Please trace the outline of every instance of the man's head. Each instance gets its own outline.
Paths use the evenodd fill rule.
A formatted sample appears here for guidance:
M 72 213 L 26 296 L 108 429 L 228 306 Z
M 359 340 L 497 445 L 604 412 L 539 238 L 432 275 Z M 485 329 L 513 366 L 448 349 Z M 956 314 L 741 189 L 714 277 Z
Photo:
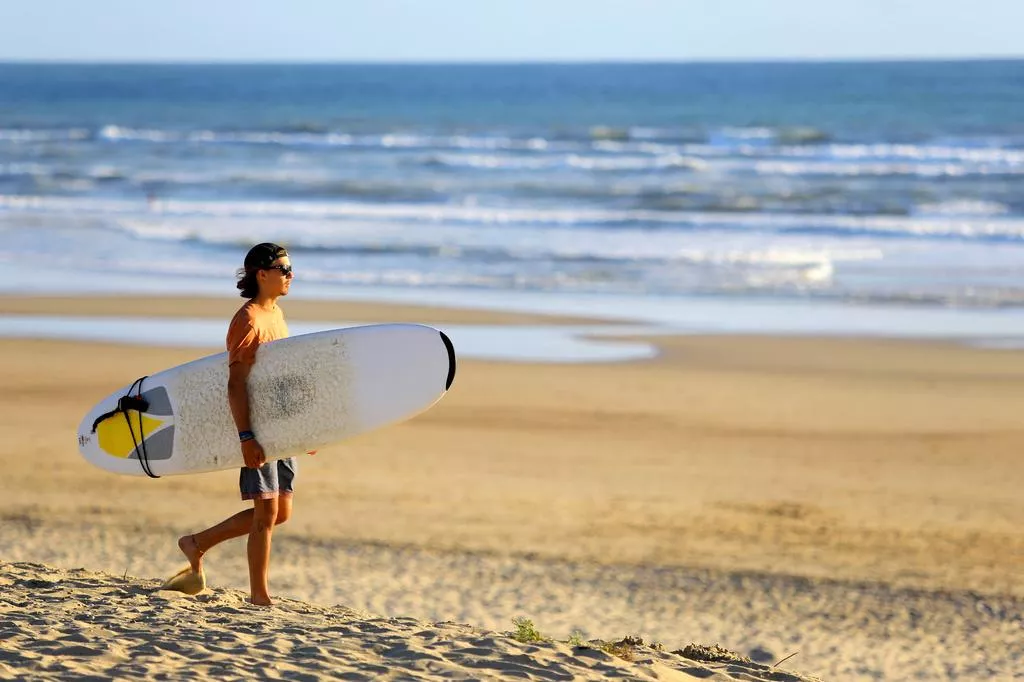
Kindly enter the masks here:
M 236 286 L 240 291 L 240 295 L 245 298 L 253 298 L 260 294 L 275 298 L 287 294 L 293 277 L 290 260 L 287 251 L 281 246 L 271 243 L 261 243 L 252 247 L 246 255 L 243 268 L 238 271 L 239 280 Z

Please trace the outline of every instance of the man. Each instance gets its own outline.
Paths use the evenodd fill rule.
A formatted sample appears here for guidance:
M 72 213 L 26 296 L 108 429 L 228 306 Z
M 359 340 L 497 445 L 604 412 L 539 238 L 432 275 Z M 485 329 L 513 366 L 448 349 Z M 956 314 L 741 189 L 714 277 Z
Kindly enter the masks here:
M 288 293 L 293 277 L 289 256 L 284 248 L 272 243 L 260 243 L 247 252 L 237 285 L 241 296 L 248 299 L 231 320 L 226 339 L 229 366 L 228 401 L 238 433 L 245 467 L 241 469 L 239 483 L 242 500 L 253 500 L 253 508 L 245 510 L 201 532 L 181 537 L 177 544 L 188 559 L 194 574 L 201 575 L 203 555 L 213 547 L 226 540 L 248 534 L 247 552 L 252 604 L 272 606 L 268 583 L 268 576 L 273 526 L 286 522 L 291 514 L 296 462 L 294 457 L 267 463 L 264 451 L 251 429 L 247 381 L 260 344 L 288 337 L 288 329 L 277 300 Z

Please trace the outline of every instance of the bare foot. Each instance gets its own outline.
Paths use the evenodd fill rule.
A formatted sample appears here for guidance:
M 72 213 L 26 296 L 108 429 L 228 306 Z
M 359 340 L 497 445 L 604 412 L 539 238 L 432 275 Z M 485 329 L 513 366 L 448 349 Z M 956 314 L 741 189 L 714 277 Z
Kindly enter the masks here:
M 202 557 L 204 553 L 199 547 L 193 535 L 185 535 L 178 539 L 178 547 L 187 558 L 194 573 L 199 574 L 202 570 Z
M 251 595 L 250 603 L 256 606 L 273 606 L 273 603 L 269 595 Z

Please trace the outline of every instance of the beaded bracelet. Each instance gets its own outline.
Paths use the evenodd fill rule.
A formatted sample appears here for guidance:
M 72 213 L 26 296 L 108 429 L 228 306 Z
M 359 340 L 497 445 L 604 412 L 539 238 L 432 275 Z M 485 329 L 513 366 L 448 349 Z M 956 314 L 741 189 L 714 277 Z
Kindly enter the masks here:
M 240 442 L 245 442 L 249 440 L 254 440 L 255 436 L 253 432 L 248 430 L 243 431 L 239 431 L 238 434 Z

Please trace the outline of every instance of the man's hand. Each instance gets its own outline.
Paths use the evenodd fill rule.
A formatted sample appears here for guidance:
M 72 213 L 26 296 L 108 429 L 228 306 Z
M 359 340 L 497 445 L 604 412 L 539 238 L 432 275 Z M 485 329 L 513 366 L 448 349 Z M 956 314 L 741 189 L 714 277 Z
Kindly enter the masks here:
M 241 447 L 244 460 L 246 467 L 256 469 L 262 467 L 266 461 L 266 456 L 262 447 L 256 439 L 252 439 L 241 442 Z

